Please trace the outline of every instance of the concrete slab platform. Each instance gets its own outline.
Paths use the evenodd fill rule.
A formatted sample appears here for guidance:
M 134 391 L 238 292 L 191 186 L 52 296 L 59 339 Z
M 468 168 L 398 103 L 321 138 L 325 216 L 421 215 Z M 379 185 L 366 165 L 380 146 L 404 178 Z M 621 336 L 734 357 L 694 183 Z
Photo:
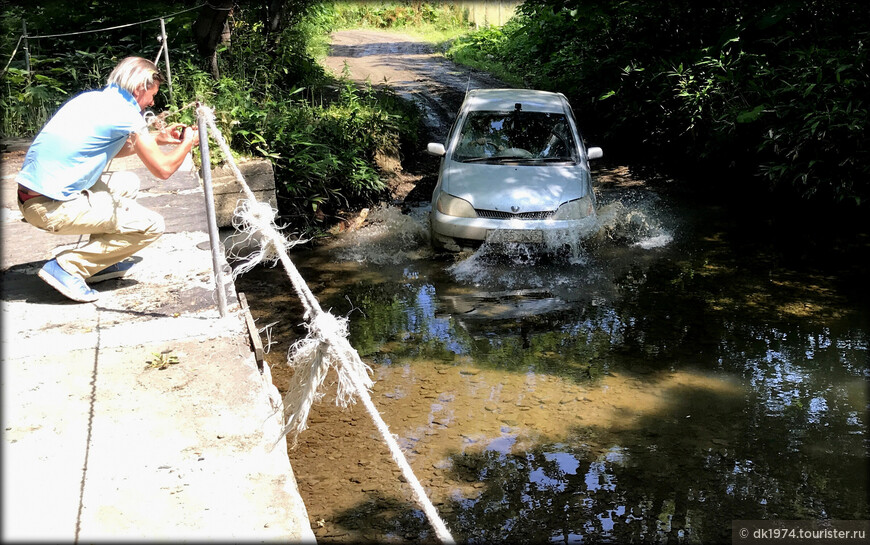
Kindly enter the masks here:
M 159 240 L 135 256 L 140 261 L 127 277 L 94 285 L 102 295 L 96 303 L 80 304 L 67 300 L 35 276 L 42 264 L 65 246 L 78 243 L 78 237 L 60 237 L 44 233 L 21 221 L 14 198 L 14 173 L 18 169 L 14 157 L 2 164 L 2 264 L 0 268 L 2 353 L 3 496 L 2 537 L 4 541 L 186 540 L 315 542 L 281 434 L 281 401 L 267 367 L 259 370 L 239 303 L 225 263 L 221 280 L 229 305 L 227 316 L 219 315 L 202 188 L 191 161 L 166 183 L 152 178 L 136 159 L 116 162 L 113 168 L 134 170 L 142 180 L 141 203 L 164 214 L 168 230 Z

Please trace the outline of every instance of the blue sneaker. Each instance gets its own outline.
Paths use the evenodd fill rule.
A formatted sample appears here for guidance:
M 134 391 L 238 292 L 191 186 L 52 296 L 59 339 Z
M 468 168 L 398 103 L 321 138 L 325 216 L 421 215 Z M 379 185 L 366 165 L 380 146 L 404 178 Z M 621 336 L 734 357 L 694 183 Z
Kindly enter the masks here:
M 39 277 L 62 294 L 68 298 L 78 302 L 91 302 L 96 301 L 99 297 L 99 293 L 87 287 L 84 281 L 80 276 L 69 273 L 62 268 L 54 258 L 44 264 L 38 274 Z
M 106 280 L 120 278 L 124 276 L 133 268 L 136 263 L 133 261 L 121 261 L 110 266 L 96 273 L 84 281 L 91 284 L 101 282 Z

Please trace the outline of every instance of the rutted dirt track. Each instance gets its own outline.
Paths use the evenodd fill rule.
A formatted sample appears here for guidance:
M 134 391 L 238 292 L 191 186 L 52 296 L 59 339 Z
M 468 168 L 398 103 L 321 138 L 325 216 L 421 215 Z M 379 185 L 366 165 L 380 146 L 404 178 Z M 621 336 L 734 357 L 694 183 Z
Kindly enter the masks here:
M 409 35 L 374 31 L 355 30 L 333 32 L 330 56 L 325 59 L 325 65 L 337 75 L 342 75 L 347 65 L 349 78 L 358 81 L 369 81 L 374 85 L 386 84 L 403 97 L 412 100 L 420 106 L 433 139 L 443 141 L 467 88 L 488 88 L 501 87 L 505 84 L 486 74 L 459 67 L 435 52 L 430 46 Z

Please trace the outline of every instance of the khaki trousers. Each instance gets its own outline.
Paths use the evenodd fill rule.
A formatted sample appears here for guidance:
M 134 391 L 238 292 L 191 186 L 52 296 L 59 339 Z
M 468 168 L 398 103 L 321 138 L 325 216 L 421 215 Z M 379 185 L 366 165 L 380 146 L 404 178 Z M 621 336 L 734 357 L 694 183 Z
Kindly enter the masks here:
M 135 201 L 140 185 L 139 179 L 133 172 L 103 172 L 99 181 L 72 200 L 58 201 L 44 197 L 32 198 L 23 203 L 19 199 L 19 208 L 26 221 L 38 228 L 51 233 L 63 235 L 90 235 L 87 243 L 79 247 L 62 251 L 56 257 L 59 264 L 66 271 L 86 278 L 134 254 L 159 238 L 165 228 L 162 216 L 142 206 Z

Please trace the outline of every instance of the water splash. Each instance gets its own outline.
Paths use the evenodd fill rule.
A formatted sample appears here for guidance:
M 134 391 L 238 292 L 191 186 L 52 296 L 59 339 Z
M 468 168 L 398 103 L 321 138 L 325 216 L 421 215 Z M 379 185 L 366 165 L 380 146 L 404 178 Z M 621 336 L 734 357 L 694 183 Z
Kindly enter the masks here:
M 376 264 L 397 264 L 422 258 L 431 255 L 427 219 L 419 214 L 403 214 L 399 208 L 387 206 L 379 206 L 368 214 L 365 225 L 359 229 L 344 234 L 336 239 L 333 245 L 337 257 L 344 261 L 368 262 Z
M 553 288 L 557 286 L 576 284 L 580 268 L 588 262 L 584 253 L 576 257 L 564 255 L 544 254 L 533 246 L 518 243 L 491 245 L 485 243 L 475 251 L 457 255 L 456 262 L 446 269 L 458 281 L 476 286 L 508 290 Z
M 619 244 L 647 249 L 659 248 L 666 246 L 672 242 L 673 238 L 672 234 L 659 217 L 662 213 L 662 208 L 659 199 L 650 195 L 646 195 L 641 198 L 624 196 L 615 201 L 600 205 L 598 209 L 599 239 L 611 240 Z
M 664 208 L 656 195 L 620 193 L 609 202 L 598 205 L 597 216 L 575 232 L 547 234 L 543 247 L 531 244 L 513 243 L 483 244 L 474 251 L 467 251 L 456 254 L 454 264 L 447 269 L 457 280 L 476 285 L 497 285 L 505 289 L 513 289 L 517 286 L 537 288 L 576 283 L 577 267 L 587 268 L 591 265 L 587 241 L 604 242 L 620 247 L 647 250 L 668 246 L 673 240 L 673 235 L 661 219 Z M 399 264 L 433 257 L 429 239 L 428 206 L 413 208 L 405 213 L 398 207 L 381 206 L 372 210 L 361 228 L 344 233 L 333 242 L 334 255 L 341 260 L 379 264 Z M 493 270 L 501 271 L 494 279 Z
M 620 297 L 619 280 L 628 271 L 649 261 L 641 258 L 648 250 L 669 246 L 673 239 L 667 208 L 653 196 L 621 193 L 610 202 L 599 206 L 594 233 L 590 235 L 588 231 L 576 234 L 581 242 L 575 246 L 564 244 L 564 239 L 552 245 L 536 245 L 514 244 L 483 244 L 476 251 L 457 254 L 446 272 L 457 282 L 471 288 L 468 293 L 452 294 L 448 299 L 453 307 L 466 309 L 463 314 L 464 323 L 477 318 L 487 320 L 541 316 L 565 311 L 575 307 L 579 301 L 588 301 L 591 306 L 606 308 Z
M 476 251 L 458 254 L 456 262 L 447 269 L 456 280 L 480 287 L 497 286 L 507 289 L 529 288 L 533 289 L 582 284 L 578 279 L 598 278 L 601 255 L 593 250 L 605 243 L 620 254 L 631 248 L 646 250 L 667 247 L 673 240 L 672 230 L 667 226 L 667 208 L 656 195 L 647 193 L 621 193 L 611 196 L 612 201 L 599 203 L 594 225 L 587 225 L 575 232 L 546 238 L 543 246 L 520 244 L 483 244 Z M 613 258 L 613 251 L 607 253 Z

